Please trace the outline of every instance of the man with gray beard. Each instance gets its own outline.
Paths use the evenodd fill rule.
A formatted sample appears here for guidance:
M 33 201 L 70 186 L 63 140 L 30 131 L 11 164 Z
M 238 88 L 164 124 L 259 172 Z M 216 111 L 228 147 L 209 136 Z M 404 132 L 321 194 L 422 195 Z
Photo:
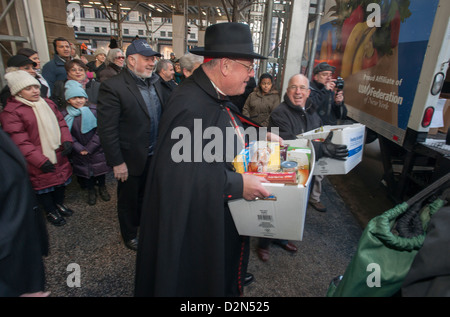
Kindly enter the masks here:
M 100 87 L 97 110 L 98 118 L 98 132 L 108 165 L 113 167 L 114 177 L 118 180 L 117 193 L 118 214 L 122 238 L 126 246 L 133 250 L 137 250 L 141 203 L 143 199 L 143 192 L 146 181 L 147 170 L 155 148 L 160 117 L 164 103 L 163 92 L 159 76 L 153 75 L 156 56 L 162 56 L 155 52 L 145 40 L 134 40 L 126 50 L 127 66 L 121 73 L 103 82 Z

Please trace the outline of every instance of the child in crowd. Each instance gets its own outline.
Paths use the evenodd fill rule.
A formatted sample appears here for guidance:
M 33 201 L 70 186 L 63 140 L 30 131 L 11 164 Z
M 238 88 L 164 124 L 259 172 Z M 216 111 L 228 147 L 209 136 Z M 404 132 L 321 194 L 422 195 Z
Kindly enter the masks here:
M 68 104 L 66 109 L 62 111 L 73 138 L 73 149 L 71 155 L 73 168 L 73 172 L 78 178 L 80 184 L 88 190 L 88 205 L 96 205 L 97 195 L 94 185 L 98 185 L 100 197 L 105 201 L 110 201 L 110 196 L 105 185 L 105 175 L 112 170 L 107 166 L 105 156 L 97 132 L 96 106 L 87 102 L 88 97 L 85 91 L 79 82 L 72 80 L 68 80 L 65 84 L 65 98 Z
M 267 73 L 263 73 L 260 77 L 258 85 L 254 90 L 248 97 L 245 103 L 242 111 L 243 115 L 248 117 L 257 123 L 264 127 L 268 127 L 269 118 L 271 113 L 280 103 L 280 97 L 278 92 L 273 86 L 273 79 L 271 75 Z
M 5 77 L 11 93 L 4 109 L 0 114 L 0 122 L 4 131 L 8 133 L 13 141 L 19 148 L 26 160 L 28 173 L 34 190 L 40 203 L 47 214 L 48 221 L 57 227 L 66 224 L 64 217 L 72 215 L 73 211 L 64 205 L 65 189 L 71 180 L 72 168 L 67 157 L 72 147 L 72 139 L 69 130 L 63 117 L 55 105 L 50 99 L 42 98 L 40 89 L 41 85 L 37 79 L 24 70 L 17 70 L 6 73 Z

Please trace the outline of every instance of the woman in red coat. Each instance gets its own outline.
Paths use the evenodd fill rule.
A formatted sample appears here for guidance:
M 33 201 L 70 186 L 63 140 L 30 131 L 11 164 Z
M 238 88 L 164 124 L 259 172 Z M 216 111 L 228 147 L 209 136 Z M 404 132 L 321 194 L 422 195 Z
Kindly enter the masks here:
M 72 138 L 65 121 L 55 104 L 51 100 L 40 97 L 39 93 L 40 83 L 25 71 L 20 70 L 7 73 L 5 77 L 11 92 L 3 111 L 0 115 L 0 121 L 4 131 L 8 133 L 14 142 L 19 148 L 26 160 L 30 180 L 40 202 L 47 214 L 47 219 L 56 226 L 60 226 L 66 223 L 63 216 L 70 216 L 73 212 L 64 205 L 65 186 L 71 182 L 72 168 L 67 157 L 72 147 Z

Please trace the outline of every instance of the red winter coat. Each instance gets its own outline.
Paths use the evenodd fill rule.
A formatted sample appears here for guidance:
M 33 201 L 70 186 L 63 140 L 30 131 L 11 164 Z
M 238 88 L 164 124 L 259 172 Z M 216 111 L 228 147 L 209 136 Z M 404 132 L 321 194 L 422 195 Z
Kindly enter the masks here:
M 42 151 L 37 121 L 33 109 L 29 106 L 18 101 L 13 97 L 9 97 L 2 113 L 0 113 L 0 122 L 4 131 L 8 133 L 14 142 L 19 148 L 27 162 L 28 171 L 32 185 L 34 190 L 39 190 L 62 184 L 66 182 L 72 174 L 72 167 L 67 157 L 61 155 L 62 146 L 56 150 L 57 163 L 55 165 L 55 172 L 44 173 L 39 169 L 48 159 Z M 72 142 L 72 138 L 70 132 L 64 119 L 54 103 L 49 99 L 43 98 L 52 109 L 56 116 L 61 130 L 61 144 L 66 141 Z

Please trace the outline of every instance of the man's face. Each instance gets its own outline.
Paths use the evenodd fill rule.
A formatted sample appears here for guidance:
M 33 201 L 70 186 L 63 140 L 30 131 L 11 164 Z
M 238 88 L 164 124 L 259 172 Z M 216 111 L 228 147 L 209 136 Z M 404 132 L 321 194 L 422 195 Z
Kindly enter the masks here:
M 225 93 L 230 96 L 240 95 L 244 93 L 248 82 L 255 74 L 254 69 L 253 59 L 222 59 L 226 61 L 226 66 L 230 68 L 229 72 L 229 76 L 227 76 L 227 82 L 226 89 Z
M 330 71 L 323 71 L 314 75 L 314 80 L 320 83 L 325 85 L 326 84 L 332 80 L 332 75 L 334 74 Z
M 58 55 L 64 58 L 67 58 L 71 56 L 71 48 L 69 42 L 65 41 L 57 41 L 56 44 L 56 50 Z
M 165 67 L 166 68 L 161 69 L 160 74 L 161 77 L 166 81 L 172 80 L 174 76 L 175 71 L 172 63 L 167 63 Z
M 138 76 L 142 78 L 147 78 L 151 77 L 155 64 L 155 56 L 149 56 L 149 57 L 138 54 L 133 54 L 128 57 L 128 64 L 131 70 Z
M 300 107 L 305 108 L 306 101 L 309 96 L 310 92 L 307 79 L 304 77 L 297 75 L 292 78 L 289 82 L 287 90 L 287 95 L 292 104 Z

